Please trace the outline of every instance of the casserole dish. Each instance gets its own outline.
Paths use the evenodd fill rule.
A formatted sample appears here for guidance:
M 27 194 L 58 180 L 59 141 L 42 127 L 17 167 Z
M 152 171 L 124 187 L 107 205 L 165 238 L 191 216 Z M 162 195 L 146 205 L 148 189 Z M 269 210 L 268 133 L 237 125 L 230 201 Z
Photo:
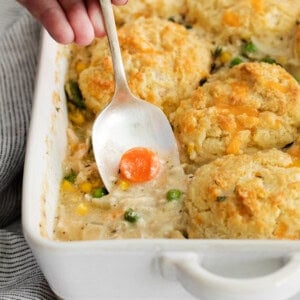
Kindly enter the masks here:
M 242 240 L 206 240 L 202 239 L 186 240 L 153 239 L 109 240 L 70 242 L 52 241 L 52 237 L 56 207 L 62 175 L 62 162 L 65 157 L 66 145 L 67 110 L 65 102 L 64 83 L 68 59 L 67 48 L 55 43 L 47 33 L 43 31 L 33 110 L 26 155 L 23 186 L 22 219 L 24 235 L 41 269 L 54 292 L 59 298 L 76 300 L 77 299 L 195 299 L 252 299 L 300 299 L 300 241 Z

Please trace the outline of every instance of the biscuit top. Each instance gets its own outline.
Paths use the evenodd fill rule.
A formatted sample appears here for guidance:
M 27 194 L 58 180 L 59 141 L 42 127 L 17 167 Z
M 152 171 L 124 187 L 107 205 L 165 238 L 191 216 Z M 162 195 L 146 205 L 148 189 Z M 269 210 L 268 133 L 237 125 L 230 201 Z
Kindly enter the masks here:
M 300 87 L 296 80 L 280 66 L 263 63 L 245 63 L 232 68 L 219 72 L 209 78 L 207 83 L 197 89 L 190 99 L 181 102 L 180 106 L 171 118 L 175 133 L 181 145 L 181 151 L 193 165 L 199 166 L 223 155 L 234 154 L 251 153 L 258 150 L 274 148 L 280 148 L 296 140 L 298 135 L 297 130 L 300 125 Z
M 155 17 L 159 17 L 165 19 L 174 18 L 175 20 L 180 19 L 182 15 L 186 13 L 186 1 L 184 0 L 131 0 L 123 6 L 114 6 L 114 11 L 116 23 L 119 25 L 122 25 L 127 23 L 142 16 L 146 18 Z
M 140 18 L 126 24 L 118 30 L 118 34 L 128 83 L 133 94 L 162 108 L 167 115 L 176 109 L 180 100 L 190 96 L 192 91 L 197 87 L 200 79 L 207 76 L 210 68 L 211 54 L 207 42 L 201 39 L 181 25 L 173 22 L 156 18 Z M 114 86 L 112 64 L 108 47 L 107 39 L 103 38 L 96 41 L 91 50 L 91 57 L 90 66 L 81 72 L 79 76 L 79 85 L 86 102 L 88 108 L 97 113 L 105 106 L 112 97 Z
M 292 156 L 274 149 L 265 152 L 261 152 L 251 155 L 229 155 L 218 159 L 198 169 L 190 185 L 186 204 L 188 212 L 188 233 L 191 238 L 278 238 L 300 239 L 300 168 L 294 165 Z
M 299 37 L 300 28 L 298 23 L 300 18 L 300 2 L 297 0 L 279 1 L 275 0 L 241 0 L 237 1 L 233 0 L 210 1 L 202 0 L 187 0 L 187 11 L 186 16 L 188 21 L 194 24 L 200 34 L 207 35 L 214 39 L 217 44 L 226 45 L 230 47 L 231 43 L 235 47 L 237 42 L 242 39 L 247 40 L 251 39 L 260 50 L 265 53 L 272 56 L 282 63 L 295 64 L 299 65 L 299 52 L 300 48 Z

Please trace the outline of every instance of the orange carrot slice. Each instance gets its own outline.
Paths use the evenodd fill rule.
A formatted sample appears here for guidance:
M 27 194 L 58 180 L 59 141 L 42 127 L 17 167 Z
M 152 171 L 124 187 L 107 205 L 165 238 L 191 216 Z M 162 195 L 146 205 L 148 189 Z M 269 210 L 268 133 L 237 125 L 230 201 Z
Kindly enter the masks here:
M 158 156 L 151 150 L 147 148 L 141 147 L 137 147 L 130 149 L 123 154 L 121 158 L 119 167 L 121 176 L 122 177 L 133 183 L 140 183 L 144 182 L 149 181 L 156 177 L 159 171 L 160 167 Z

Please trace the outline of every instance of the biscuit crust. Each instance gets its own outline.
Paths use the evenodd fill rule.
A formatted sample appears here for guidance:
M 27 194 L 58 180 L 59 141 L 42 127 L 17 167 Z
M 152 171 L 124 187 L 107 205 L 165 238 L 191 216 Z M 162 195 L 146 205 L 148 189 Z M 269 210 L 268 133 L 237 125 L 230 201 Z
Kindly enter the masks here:
M 194 166 L 200 166 L 224 155 L 233 154 L 252 153 L 262 149 L 281 148 L 297 139 L 300 125 L 300 87 L 296 80 L 280 66 L 266 63 L 244 63 L 231 69 L 220 72 L 212 76 L 204 86 L 198 88 L 190 98 L 181 102 L 180 106 L 171 118 L 174 130 L 181 146 L 183 160 Z
M 273 0 L 224 0 L 218 1 L 214 0 L 210 1 L 202 0 L 186 0 L 187 7 L 186 18 L 188 22 L 192 23 L 194 27 L 200 35 L 206 35 L 215 40 L 216 44 L 222 45 L 232 49 L 237 46 L 241 40 L 252 40 L 260 51 L 271 56 L 284 65 L 300 65 L 299 54 L 299 41 L 298 37 L 299 33 L 300 3 L 298 0 L 281 1 Z
M 186 203 L 188 228 L 187 229 L 189 238 L 232 238 L 241 239 L 245 238 L 288 239 L 300 239 L 300 169 L 289 154 L 274 149 L 263 152 L 259 152 L 252 155 L 245 154 L 236 156 L 230 155 L 220 158 L 198 169 L 190 185 Z
M 146 18 L 159 17 L 163 19 L 167 19 L 171 18 L 176 20 L 181 19 L 181 16 L 185 14 L 187 9 L 186 0 L 130 0 L 126 5 L 122 6 L 114 6 L 114 10 L 115 18 L 116 22 L 119 26 L 127 23 L 142 16 Z
M 153 17 L 154 18 L 140 18 L 121 27 L 118 32 L 121 49 L 129 86 L 133 94 L 162 108 L 167 116 L 177 108 L 180 100 L 190 96 L 193 90 L 197 88 L 200 79 L 207 76 L 210 70 L 211 54 L 207 42 L 198 38 L 195 34 L 179 24 Z M 96 41 L 91 52 L 91 66 L 82 71 L 79 77 L 79 85 L 86 102 L 87 107 L 97 113 L 101 111 L 113 96 L 114 82 L 112 72 L 112 65 L 108 47 L 107 39 L 104 38 Z

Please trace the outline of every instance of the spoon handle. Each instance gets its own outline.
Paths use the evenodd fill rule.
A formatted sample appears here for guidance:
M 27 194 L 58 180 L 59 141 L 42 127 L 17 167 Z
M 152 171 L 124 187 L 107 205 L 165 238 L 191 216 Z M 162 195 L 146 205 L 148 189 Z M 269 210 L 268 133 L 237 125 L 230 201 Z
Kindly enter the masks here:
M 99 0 L 101 6 L 104 23 L 106 30 L 110 49 L 111 53 L 113 66 L 114 70 L 115 84 L 115 95 L 120 93 L 125 94 L 131 94 L 127 83 L 126 76 L 122 59 L 120 47 L 118 39 L 117 31 L 115 21 L 111 0 Z M 113 97 L 115 99 L 119 97 Z

